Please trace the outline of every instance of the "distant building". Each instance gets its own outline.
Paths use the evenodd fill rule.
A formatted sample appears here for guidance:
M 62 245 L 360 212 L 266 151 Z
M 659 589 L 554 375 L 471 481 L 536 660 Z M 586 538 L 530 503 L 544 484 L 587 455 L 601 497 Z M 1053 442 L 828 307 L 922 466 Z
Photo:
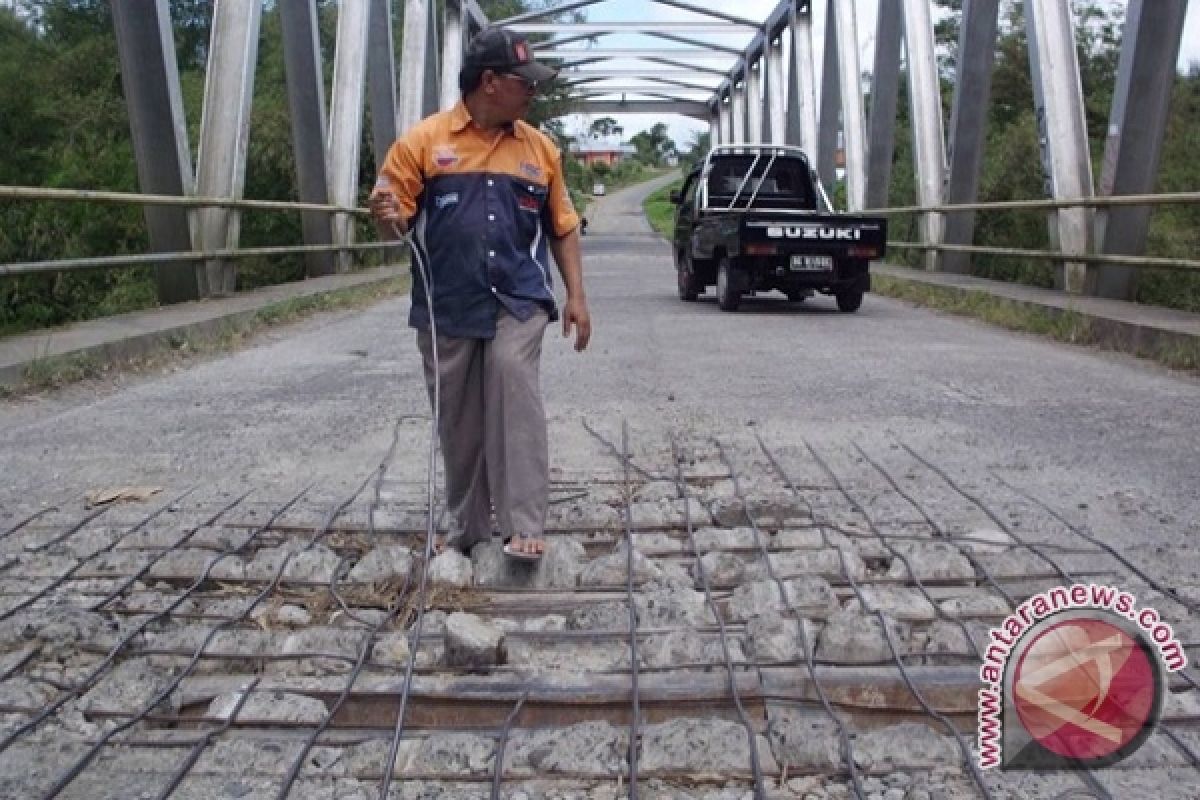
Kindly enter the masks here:
M 636 154 L 636 148 L 628 144 L 623 144 L 612 137 L 586 136 L 580 136 L 573 141 L 570 147 L 570 153 L 582 163 L 587 166 L 597 163 L 603 163 L 611 167 Z

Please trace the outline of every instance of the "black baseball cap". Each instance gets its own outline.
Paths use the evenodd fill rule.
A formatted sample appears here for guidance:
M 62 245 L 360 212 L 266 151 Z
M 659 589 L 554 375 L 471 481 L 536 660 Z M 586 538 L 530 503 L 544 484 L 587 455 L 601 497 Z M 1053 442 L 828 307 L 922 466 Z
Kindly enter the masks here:
M 464 66 L 485 69 L 514 74 L 536 83 L 542 83 L 555 77 L 557 71 L 532 59 L 532 49 L 525 38 L 500 26 L 490 26 L 479 33 L 469 42 L 464 57 Z

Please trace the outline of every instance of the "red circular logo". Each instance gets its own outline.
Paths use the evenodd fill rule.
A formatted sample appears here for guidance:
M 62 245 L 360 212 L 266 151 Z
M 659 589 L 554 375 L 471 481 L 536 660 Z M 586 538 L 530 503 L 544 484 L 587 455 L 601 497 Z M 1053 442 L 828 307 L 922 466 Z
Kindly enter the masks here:
M 1152 725 L 1157 703 L 1157 672 L 1142 642 L 1119 627 L 1101 619 L 1069 619 L 1041 630 L 1020 656 L 1013 679 L 1012 702 L 1028 734 L 1048 751 L 1065 758 L 1089 761 L 1110 758 L 1128 746 L 1138 747 L 1138 735 Z

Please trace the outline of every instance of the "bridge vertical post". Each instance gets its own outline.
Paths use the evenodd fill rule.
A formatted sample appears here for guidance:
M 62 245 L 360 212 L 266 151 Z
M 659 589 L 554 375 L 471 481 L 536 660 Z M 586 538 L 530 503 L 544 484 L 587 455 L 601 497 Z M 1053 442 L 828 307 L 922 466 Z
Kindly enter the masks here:
M 746 141 L 752 143 L 763 143 L 763 106 L 764 102 L 762 89 L 763 75 L 761 66 L 746 63 L 745 68 L 746 118 L 747 128 Z
M 819 108 L 819 126 L 815 159 L 818 175 L 832 199 L 835 195 L 836 170 L 837 166 L 836 159 L 839 141 L 839 130 L 841 110 L 841 97 L 838 87 L 838 38 L 836 34 L 835 11 L 833 0 L 829 2 L 825 23 L 823 61 Z
M 926 0 L 904 0 L 903 4 L 911 115 L 918 199 L 921 206 L 936 207 L 943 205 L 943 187 L 946 174 L 945 145 L 941 93 L 930 5 Z M 942 242 L 944 220 L 940 211 L 930 211 L 921 215 L 922 239 L 927 246 L 938 247 Z M 927 250 L 924 258 L 926 270 L 937 270 L 940 259 L 938 250 Z
M 261 0 L 216 0 L 209 52 L 197 168 L 197 192 L 200 196 L 239 199 L 243 196 L 251 111 L 262 10 Z M 196 215 L 199 244 L 203 250 L 236 249 L 240 231 L 240 213 L 228 208 L 200 209 Z M 229 259 L 211 259 L 206 262 L 201 293 L 208 296 L 227 296 L 236 290 L 237 266 Z
M 1178 56 L 1188 0 L 1131 0 L 1127 13 L 1100 186 L 1100 195 L 1133 195 L 1154 193 L 1163 140 L 1165 136 Z M 1105 254 L 1141 255 L 1144 251 L 1151 210 L 1148 206 L 1128 206 L 1099 210 L 1096 221 L 1097 239 Z M 1105 297 L 1124 300 L 1134 300 L 1138 272 L 1132 267 L 1104 264 L 1097 267 L 1096 294 Z
M 391 145 L 397 137 L 396 116 L 395 52 L 392 19 L 393 0 L 370 0 L 367 51 L 367 92 L 372 121 L 372 142 L 376 165 L 381 166 Z
M 719 114 L 709 118 L 709 140 L 710 148 L 721 144 L 720 135 L 720 119 Z
M 904 33 L 901 0 L 880 0 L 876 36 L 870 110 L 866 202 L 868 208 L 886 208 L 889 204 L 890 183 L 895 147 L 895 133 L 899 91 L 901 52 Z
M 946 204 L 971 204 L 977 201 L 983 162 L 999 14 L 999 0 L 965 0 L 958 50 L 957 77 L 954 94 L 950 129 L 949 172 L 946 193 Z M 960 211 L 946 215 L 945 242 L 952 245 L 971 245 L 974 239 L 975 211 Z M 963 274 L 970 272 L 970 253 L 947 252 L 942 255 L 942 267 L 944 271 Z
M 315 0 L 286 0 L 280 7 L 284 52 L 284 61 L 298 197 L 301 202 L 325 205 L 330 201 L 326 151 L 327 133 L 327 115 L 321 54 L 318 35 L 318 18 Z M 301 218 L 303 241 L 308 246 L 328 246 L 333 242 L 330 214 L 322 212 L 303 212 Z M 335 271 L 334 253 L 329 252 L 306 253 L 306 276 L 313 277 L 330 274 Z
M 733 104 L 731 94 L 726 94 L 718 97 L 719 110 L 718 108 L 720 135 L 720 142 L 723 144 L 729 144 L 733 143 L 732 109 Z
M 766 103 L 767 115 L 765 135 L 767 141 L 773 144 L 787 144 L 786 123 L 786 101 L 783 36 L 780 32 L 772 41 L 769 36 L 765 43 L 764 62 L 766 81 Z
M 184 196 L 193 192 L 193 173 L 169 8 L 167 0 L 156 0 L 152 3 L 136 3 L 131 0 L 116 0 L 112 6 L 123 88 L 128 108 L 140 189 L 143 193 Z M 185 252 L 192 249 L 189 211 L 183 207 L 145 206 L 144 213 L 152 252 Z M 201 264 L 162 264 L 155 267 L 156 293 L 161 304 L 195 300 L 199 295 Z
M 817 95 L 812 38 L 811 0 L 796 0 L 789 21 L 792 49 L 792 67 L 788 86 L 787 117 L 787 143 L 802 147 L 815 165 L 818 154 L 818 138 Z
M 843 145 L 845 156 L 846 195 L 848 210 L 857 212 L 863 210 L 865 203 L 866 152 L 866 123 L 864 107 L 857 29 L 856 6 L 855 0 L 831 0 L 830 9 L 835 10 L 834 19 L 838 44 L 837 48 L 839 85 L 841 94 Z
M 731 143 L 746 143 L 747 113 L 747 91 L 746 80 L 744 76 L 740 84 L 734 84 L 731 88 L 730 118 L 731 122 Z
M 1094 192 L 1080 74 L 1070 7 L 1059 0 L 1026 0 L 1026 17 L 1039 137 L 1047 194 L 1057 200 L 1090 198 Z M 1092 241 L 1091 211 L 1086 208 L 1065 208 L 1049 214 L 1052 245 L 1064 253 L 1083 256 L 1090 252 Z M 1070 293 L 1084 293 L 1092 282 L 1086 262 L 1068 261 L 1062 264 L 1056 277 L 1056 285 Z
M 403 31 L 397 126 L 399 133 L 403 134 L 423 118 L 424 94 L 425 87 L 424 74 L 426 59 L 428 16 L 428 0 L 406 0 Z
M 437 112 L 440 106 L 441 96 L 441 42 L 437 16 L 439 3 L 433 2 L 427 4 L 428 19 L 426 26 L 427 36 L 425 52 L 424 87 L 422 102 L 422 118 Z
M 459 99 L 458 77 L 462 67 L 465 46 L 463 12 L 460 4 L 461 0 L 452 0 L 445 5 L 445 26 L 442 49 L 440 109 L 447 110 L 455 106 Z
M 369 31 L 369 0 L 344 0 L 339 7 L 333 83 L 331 121 L 329 138 L 330 200 L 333 205 L 350 208 L 357 206 L 359 169 L 364 109 Z M 337 213 L 334 218 L 334 242 L 341 247 L 354 244 L 356 217 L 347 213 Z M 339 251 L 337 260 L 340 271 L 349 270 L 354 257 L 347 251 Z

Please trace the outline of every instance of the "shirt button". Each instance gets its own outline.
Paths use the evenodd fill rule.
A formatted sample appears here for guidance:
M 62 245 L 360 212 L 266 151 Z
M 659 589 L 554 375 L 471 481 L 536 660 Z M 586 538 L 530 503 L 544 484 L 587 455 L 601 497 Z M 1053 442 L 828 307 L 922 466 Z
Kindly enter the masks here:
M 495 215 L 493 214 L 489 214 L 488 217 L 489 221 L 495 221 Z
M 487 185 L 490 186 L 494 186 L 494 180 L 490 179 L 487 181 Z
M 495 258 L 495 251 L 489 251 L 488 256 L 489 254 L 489 258 Z

